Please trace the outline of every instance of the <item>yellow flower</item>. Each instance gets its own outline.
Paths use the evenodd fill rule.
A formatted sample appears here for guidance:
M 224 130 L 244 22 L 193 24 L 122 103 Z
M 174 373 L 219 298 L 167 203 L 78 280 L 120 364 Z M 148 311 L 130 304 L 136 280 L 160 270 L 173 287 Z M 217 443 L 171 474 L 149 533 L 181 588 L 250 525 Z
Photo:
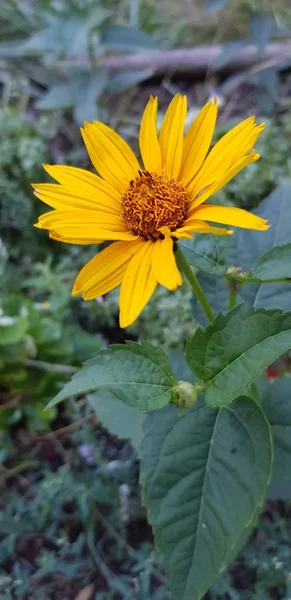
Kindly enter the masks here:
M 157 98 L 151 97 L 145 109 L 140 127 L 139 142 L 143 168 L 126 142 L 115 132 L 100 122 L 86 123 L 81 131 L 90 158 L 99 175 L 75 167 L 43 165 L 45 169 L 59 184 L 34 184 L 35 195 L 55 210 L 41 216 L 35 227 L 49 230 L 50 237 L 61 242 L 85 245 L 117 240 L 98 254 L 83 267 L 76 279 L 72 295 L 82 294 L 84 299 L 89 300 L 103 295 L 121 284 L 120 297 L 120 326 L 125 327 L 134 322 L 159 284 L 173 291 L 183 282 L 176 264 L 173 245 L 175 239 L 191 238 L 193 233 L 211 233 L 215 235 L 225 235 L 233 233 L 227 229 L 210 226 L 208 222 L 260 230 L 268 229 L 267 221 L 238 208 L 205 204 L 206 200 L 232 179 L 242 168 L 261 157 L 252 149 L 264 125 L 256 125 L 254 117 L 247 118 L 221 138 L 209 152 L 217 115 L 217 102 L 208 102 L 200 112 L 184 137 L 184 129 L 187 107 L 186 97 L 176 95 L 167 110 L 158 136 L 157 129 Z

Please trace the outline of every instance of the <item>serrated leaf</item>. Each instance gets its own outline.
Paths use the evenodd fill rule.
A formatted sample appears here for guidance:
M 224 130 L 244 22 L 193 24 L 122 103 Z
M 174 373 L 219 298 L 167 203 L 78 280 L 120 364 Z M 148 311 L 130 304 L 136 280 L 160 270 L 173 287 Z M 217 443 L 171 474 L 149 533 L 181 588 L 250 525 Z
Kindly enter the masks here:
M 229 236 L 224 236 L 220 237 L 206 234 L 201 235 L 197 234 L 194 238 L 180 241 L 178 245 L 182 247 L 183 253 L 190 264 L 198 270 L 204 271 L 210 274 L 223 274 L 226 270 L 226 263 L 231 241 Z
M 251 270 L 251 277 L 264 281 L 279 279 L 290 278 L 291 283 L 291 243 L 288 244 L 276 246 L 271 249 L 258 258 Z
M 72 395 L 81 394 L 95 390 L 106 390 L 126 404 L 142 411 L 150 411 L 163 406 L 170 402 L 172 388 L 176 381 L 172 373 L 169 361 L 163 350 L 155 347 L 148 343 L 138 344 L 130 342 L 126 345 L 117 345 L 98 353 L 84 365 L 82 369 L 74 375 L 72 379 L 56 397 L 48 404 L 48 408 L 67 398 Z
M 267 391 L 262 402 L 262 408 L 271 427 L 274 444 L 274 461 L 272 473 L 272 478 L 279 479 L 287 479 L 291 480 L 291 377 L 287 376 L 276 381 L 268 386 Z
M 142 437 L 142 425 L 145 418 L 145 414 L 125 404 L 107 392 L 107 391 L 89 395 L 89 401 L 96 414 L 97 418 L 106 429 L 111 433 L 122 439 L 130 439 L 132 444 L 138 452 Z
M 186 353 L 188 363 L 198 377 L 208 384 L 205 393 L 205 401 L 212 406 L 217 406 L 228 403 L 243 393 L 272 362 L 291 347 L 291 312 L 284 314 L 279 310 L 247 309 L 242 305 L 224 315 L 218 315 L 213 322 L 204 330 L 198 328 L 188 343 Z
M 259 407 L 248 398 L 240 398 L 231 405 L 217 410 L 211 409 L 201 401 L 191 409 L 181 412 L 176 406 L 168 406 L 147 416 L 144 427 L 145 435 L 141 447 L 141 478 L 150 521 L 153 526 L 157 546 L 163 552 L 172 600 L 200 600 L 230 559 L 240 547 L 243 540 L 244 528 L 248 529 L 264 499 L 270 474 L 272 451 L 269 427 Z

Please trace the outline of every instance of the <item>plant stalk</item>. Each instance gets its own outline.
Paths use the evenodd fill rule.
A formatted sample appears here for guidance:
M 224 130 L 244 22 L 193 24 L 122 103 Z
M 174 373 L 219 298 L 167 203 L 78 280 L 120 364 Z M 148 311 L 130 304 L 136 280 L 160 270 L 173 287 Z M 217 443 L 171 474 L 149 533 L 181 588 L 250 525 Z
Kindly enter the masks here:
M 212 309 L 202 288 L 198 280 L 187 261 L 179 246 L 176 243 L 175 255 L 177 263 L 181 270 L 184 274 L 193 290 L 195 295 L 197 299 L 201 305 L 209 322 L 212 322 L 214 319 L 214 315 Z

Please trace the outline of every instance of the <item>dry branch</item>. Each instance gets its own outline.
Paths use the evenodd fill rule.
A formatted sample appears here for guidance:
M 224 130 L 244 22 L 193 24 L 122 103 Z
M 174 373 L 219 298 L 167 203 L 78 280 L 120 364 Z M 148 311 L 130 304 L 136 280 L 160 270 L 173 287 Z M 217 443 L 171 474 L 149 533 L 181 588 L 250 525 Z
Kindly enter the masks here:
M 169 72 L 200 75 L 210 70 L 218 72 L 224 71 L 231 72 L 241 70 L 265 63 L 268 65 L 278 64 L 282 61 L 291 57 L 291 41 L 272 43 L 266 45 L 264 52 L 260 52 L 255 45 L 247 44 L 241 47 L 237 52 L 233 51 L 233 56 L 228 56 L 227 64 L 215 65 L 217 60 L 225 50 L 224 45 L 203 45 L 192 48 L 184 48 L 169 50 L 153 50 L 141 51 L 134 54 L 128 54 L 107 56 L 103 56 L 96 59 L 98 66 L 108 68 L 112 73 L 117 72 L 136 71 L 146 69 L 151 70 L 154 75 L 162 75 Z M 76 57 L 71 65 L 78 68 L 88 66 L 87 60 Z M 62 63 L 62 68 L 69 66 L 68 62 Z

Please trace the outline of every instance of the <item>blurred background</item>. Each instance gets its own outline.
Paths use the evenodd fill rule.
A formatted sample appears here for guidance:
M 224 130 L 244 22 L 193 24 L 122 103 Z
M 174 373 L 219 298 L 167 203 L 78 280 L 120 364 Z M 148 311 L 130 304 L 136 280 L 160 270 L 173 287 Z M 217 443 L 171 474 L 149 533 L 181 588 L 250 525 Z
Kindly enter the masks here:
M 193 322 L 190 292 L 186 284 L 173 295 L 160 288 L 132 328 L 122 332 L 118 327 L 117 292 L 88 303 L 70 297 L 71 286 L 79 268 L 98 251 L 94 247 L 63 246 L 49 239 L 46 232 L 33 229 L 33 224 L 46 207 L 32 195 L 30 183 L 47 180 L 41 163 L 58 163 L 90 168 L 78 128 L 86 120 L 101 119 L 117 130 L 138 152 L 138 130 L 141 114 L 150 94 L 159 96 L 159 119 L 175 93 L 188 94 L 189 124 L 205 101 L 217 96 L 220 109 L 216 140 L 241 118 L 253 114 L 268 124 L 257 146 L 263 158 L 243 171 L 219 195 L 219 202 L 254 209 L 291 171 L 291 0 L 27 0 L 0 0 L 0 421 L 0 600 L 166 600 L 168 596 L 161 558 L 154 550 L 152 534 L 139 496 L 137 451 L 141 433 L 141 419 L 122 412 L 118 402 L 96 395 L 75 399 L 44 412 L 43 408 L 86 358 L 109 344 L 142 337 L 164 345 L 180 378 L 188 378 L 180 353 Z M 276 487 L 247 546 L 207 595 L 207 600 L 291 600 L 291 493 L 288 487 Z M 269 385 L 290 366 L 287 358 L 266 371 L 265 384 Z

